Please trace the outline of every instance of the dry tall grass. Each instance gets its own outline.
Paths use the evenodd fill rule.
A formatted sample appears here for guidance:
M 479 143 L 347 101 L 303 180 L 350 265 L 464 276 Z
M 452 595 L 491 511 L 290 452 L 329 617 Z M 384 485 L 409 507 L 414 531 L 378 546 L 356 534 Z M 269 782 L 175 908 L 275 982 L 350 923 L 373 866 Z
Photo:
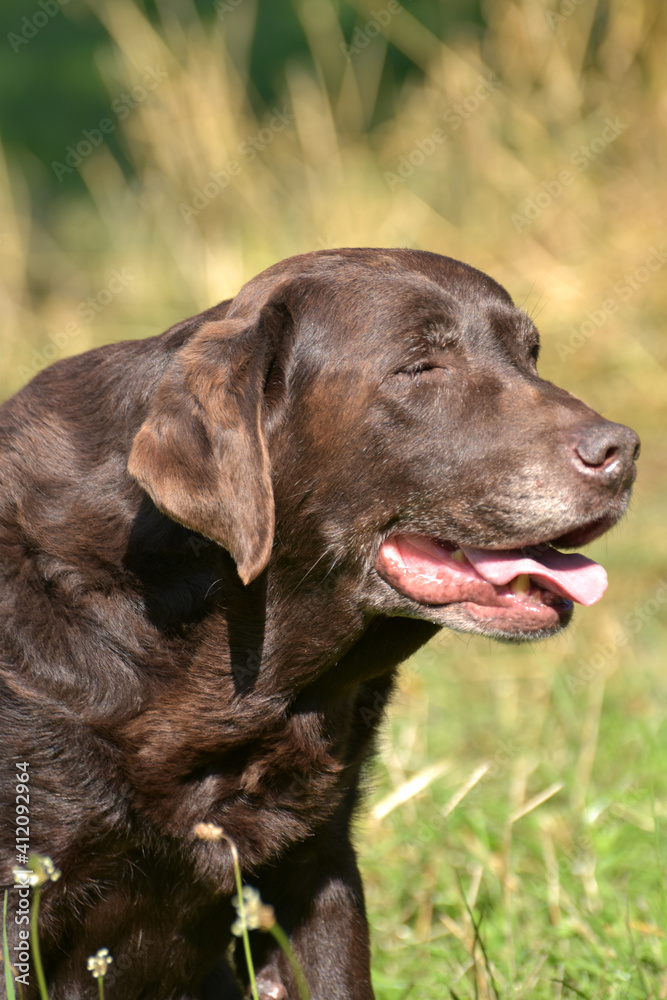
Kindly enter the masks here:
M 664 396 L 664 344 L 658 325 L 667 286 L 660 270 L 637 282 L 626 302 L 612 287 L 627 274 L 633 274 L 660 243 L 666 217 L 667 20 L 662 0 L 613 0 L 604 7 L 593 0 L 560 3 L 560 15 L 540 0 L 491 0 L 486 7 L 490 30 L 480 39 L 461 36 L 454 47 L 442 43 L 405 10 L 390 17 L 383 34 L 346 58 L 334 0 L 303 0 L 298 6 L 317 72 L 289 64 L 283 107 L 292 117 L 280 131 L 271 131 L 272 108 L 258 121 L 249 103 L 248 51 L 256 13 L 254 0 L 246 0 L 205 28 L 185 2 L 178 11 L 164 3 L 161 23 L 153 26 L 131 0 L 88 0 L 113 40 L 98 60 L 109 90 L 109 112 L 137 177 L 129 182 L 105 143 L 83 159 L 79 168 L 91 201 L 62 196 L 44 225 L 20 176 L 3 163 L 0 169 L 6 390 L 15 389 L 38 364 L 104 341 L 156 332 L 174 320 L 234 292 L 244 280 L 276 259 L 322 245 L 410 245 L 461 257 L 492 273 L 531 309 L 547 306 L 542 320 L 564 345 L 586 316 L 612 297 L 619 309 L 603 319 L 573 361 L 562 349 L 556 358 L 585 377 L 608 347 L 625 381 Z M 392 118 L 370 133 L 366 130 L 376 99 L 388 39 L 424 70 L 423 82 L 406 82 Z M 122 122 L 112 110 L 115 98 L 139 84 L 149 67 L 168 74 Z M 84 299 L 104 293 L 114 268 L 133 276 L 89 322 Z M 62 145 L 76 145 L 97 122 L 74 122 Z M 357 0 L 361 30 L 378 6 Z M 521 223 L 527 198 L 537 204 L 537 218 Z M 563 169 L 571 171 L 572 181 L 554 196 Z M 240 169 L 223 188 L 225 173 L 234 160 Z M 592 155 L 575 152 L 593 142 Z M 249 136 L 258 148 L 250 158 Z M 641 330 L 632 323 L 641 310 Z M 437 127 L 445 138 L 432 140 Z

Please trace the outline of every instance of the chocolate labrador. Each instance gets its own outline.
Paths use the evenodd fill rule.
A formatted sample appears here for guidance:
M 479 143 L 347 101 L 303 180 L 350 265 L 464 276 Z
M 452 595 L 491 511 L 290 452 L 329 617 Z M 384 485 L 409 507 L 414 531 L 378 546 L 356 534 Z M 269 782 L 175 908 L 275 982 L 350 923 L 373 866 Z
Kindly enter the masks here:
M 11 872 L 31 851 L 50 856 L 63 875 L 41 889 L 41 953 L 52 1000 L 76 1000 L 96 994 L 86 958 L 105 946 L 113 957 L 105 993 L 110 1000 L 183 1000 L 238 997 L 247 986 L 245 965 L 232 943 L 234 879 L 229 842 L 196 836 L 212 823 L 236 844 L 245 881 L 273 908 L 302 962 L 313 1000 L 372 999 L 363 893 L 349 832 L 364 769 L 399 665 L 443 626 L 517 642 L 550 636 L 569 623 L 574 602 L 590 605 L 604 593 L 605 570 L 571 550 L 591 541 L 619 520 L 628 503 L 639 443 L 634 431 L 605 419 L 537 374 L 538 335 L 532 322 L 491 277 L 453 259 L 412 250 L 346 249 L 305 254 L 275 265 L 244 286 L 237 296 L 148 340 L 111 345 L 57 363 L 42 372 L 0 410 L 1 808 L 10 955 L 26 1000 L 37 996 L 36 974 L 26 951 L 28 892 Z M 298 997 L 290 966 L 270 935 L 253 931 L 254 958 L 262 1000 Z M 30 802 L 18 811 L 18 785 Z

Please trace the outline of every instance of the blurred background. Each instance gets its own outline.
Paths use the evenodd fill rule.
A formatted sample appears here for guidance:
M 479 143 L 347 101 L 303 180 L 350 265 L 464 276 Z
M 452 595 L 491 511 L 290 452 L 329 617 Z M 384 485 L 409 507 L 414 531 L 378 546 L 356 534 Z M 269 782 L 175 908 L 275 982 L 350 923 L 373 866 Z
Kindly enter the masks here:
M 666 776 L 665 667 L 666 580 L 664 419 L 667 406 L 667 184 L 667 9 L 661 0 L 148 0 L 3 0 L 0 71 L 0 242 L 2 319 L 0 390 L 4 399 L 50 362 L 107 342 L 151 335 L 233 293 L 259 270 L 290 254 L 339 246 L 410 246 L 457 257 L 493 275 L 535 319 L 543 336 L 542 374 L 575 392 L 605 415 L 637 428 L 644 446 L 633 507 L 623 524 L 588 550 L 607 567 L 612 582 L 602 603 L 579 612 L 566 635 L 533 648 L 504 646 L 445 633 L 407 665 L 369 786 L 369 812 L 359 819 L 357 843 L 368 894 L 379 1000 L 481 997 L 667 997 L 665 859 Z

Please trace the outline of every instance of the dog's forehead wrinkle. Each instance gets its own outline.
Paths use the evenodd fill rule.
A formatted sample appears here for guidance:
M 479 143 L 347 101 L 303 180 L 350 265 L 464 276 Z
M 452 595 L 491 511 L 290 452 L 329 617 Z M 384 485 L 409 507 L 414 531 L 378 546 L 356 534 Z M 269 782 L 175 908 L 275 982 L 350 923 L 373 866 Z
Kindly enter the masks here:
M 510 308 L 504 306 L 492 305 L 487 312 L 489 327 L 495 339 L 510 347 L 529 348 L 539 342 L 539 334 L 533 322 L 525 312 L 514 307 Z

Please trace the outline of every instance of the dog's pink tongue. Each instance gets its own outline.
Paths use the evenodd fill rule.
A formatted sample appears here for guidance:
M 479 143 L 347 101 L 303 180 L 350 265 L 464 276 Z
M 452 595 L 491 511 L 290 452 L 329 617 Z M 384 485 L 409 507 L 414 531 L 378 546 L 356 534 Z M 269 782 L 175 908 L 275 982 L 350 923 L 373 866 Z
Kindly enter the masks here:
M 480 576 L 497 586 L 506 584 L 521 574 L 526 574 L 567 598 L 585 606 L 589 606 L 600 600 L 606 590 L 608 581 L 605 569 L 600 565 L 578 553 L 566 554 L 550 547 L 545 551 L 529 550 L 529 556 L 520 550 L 493 551 L 461 546 L 463 552 Z

